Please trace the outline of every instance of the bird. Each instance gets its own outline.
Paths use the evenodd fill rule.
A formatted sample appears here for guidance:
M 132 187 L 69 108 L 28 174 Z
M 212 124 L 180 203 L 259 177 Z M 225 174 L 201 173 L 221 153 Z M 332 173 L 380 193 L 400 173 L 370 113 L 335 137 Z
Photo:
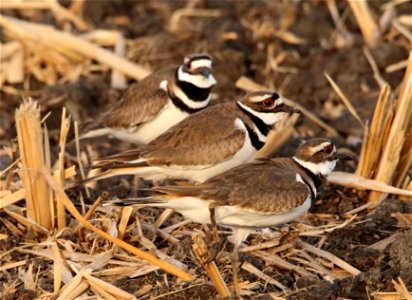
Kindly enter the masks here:
M 96 180 L 121 175 L 137 175 L 147 180 L 182 179 L 196 182 L 200 182 L 243 163 L 252 158 L 255 153 L 264 146 L 269 132 L 278 121 L 299 110 L 291 106 L 285 104 L 281 96 L 269 90 L 246 93 L 240 100 L 215 105 L 192 115 L 182 121 L 148 144 L 117 154 L 101 159 L 97 159 L 92 167 L 101 169 L 102 173 L 86 181 Z
M 81 139 L 103 136 L 113 137 L 139 145 L 148 143 L 188 116 L 207 107 L 211 100 L 211 90 L 217 84 L 212 72 L 212 60 L 211 56 L 201 53 L 186 56 L 182 65 L 163 69 L 153 73 L 130 87 L 112 109 L 98 116 L 96 120 L 91 120 L 81 125 L 80 134 Z
M 149 206 L 174 209 L 186 218 L 198 223 L 227 226 L 232 229 L 232 234 L 229 239 L 234 245 L 232 265 L 235 279 L 235 287 L 237 280 L 237 255 L 239 247 L 255 229 L 276 226 L 290 222 L 309 210 L 325 177 L 334 169 L 339 159 L 352 159 L 348 155 L 337 152 L 336 147 L 331 140 L 323 138 L 313 138 L 301 144 L 293 157 L 273 158 L 260 158 L 233 168 L 223 173 L 210 178 L 202 183 L 180 186 L 160 186 L 151 188 L 152 196 L 141 198 L 109 201 L 106 205 L 128 205 Z

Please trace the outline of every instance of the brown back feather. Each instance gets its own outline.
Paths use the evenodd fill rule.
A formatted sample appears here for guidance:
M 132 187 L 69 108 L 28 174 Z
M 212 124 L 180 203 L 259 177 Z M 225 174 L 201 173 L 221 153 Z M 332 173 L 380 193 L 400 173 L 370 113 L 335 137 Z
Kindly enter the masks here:
M 102 161 L 111 160 L 116 160 L 125 162 L 138 159 L 146 159 L 150 165 L 158 164 L 195 165 L 199 165 L 215 164 L 223 161 L 231 157 L 243 146 L 245 135 L 244 131 L 233 127 L 236 118 L 237 108 L 236 103 L 226 103 L 210 107 L 198 113 L 191 115 L 167 131 L 149 144 L 109 157 L 103 158 Z
M 218 206 L 231 205 L 253 210 L 257 210 L 263 212 L 276 212 L 281 213 L 300 206 L 306 200 L 310 193 L 306 185 L 296 181 L 296 174 L 298 171 L 290 158 L 279 158 L 277 159 L 261 159 L 254 162 L 242 165 L 234 168 L 210 179 L 201 184 L 193 186 L 171 187 L 161 187 L 157 189 L 172 196 L 176 196 L 180 197 L 187 196 L 199 197 L 206 200 L 211 200 Z
M 149 75 L 140 81 L 130 86 L 123 96 L 114 106 L 111 110 L 100 115 L 97 120 L 89 120 L 79 127 L 81 128 L 80 132 L 83 134 L 92 130 L 106 127 L 119 128 L 127 128 L 150 120 L 160 111 L 167 101 L 167 93 L 159 87 L 161 81 L 166 80 L 170 81 L 175 80 L 174 75 L 177 67 L 162 69 Z

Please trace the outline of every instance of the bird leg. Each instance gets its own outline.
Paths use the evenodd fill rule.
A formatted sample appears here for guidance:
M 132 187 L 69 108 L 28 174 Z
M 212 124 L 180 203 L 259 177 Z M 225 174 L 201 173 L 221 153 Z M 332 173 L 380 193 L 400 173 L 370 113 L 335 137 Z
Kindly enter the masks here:
M 215 217 L 215 206 L 212 204 L 210 204 L 209 207 L 211 226 L 212 242 L 210 246 L 208 247 L 209 249 L 207 256 L 204 260 L 204 262 L 202 265 L 208 264 L 214 260 L 222 248 L 222 242 L 219 236 L 217 225 Z M 209 233 L 210 235 L 210 233 L 209 229 Z M 207 227 L 205 228 L 208 229 Z
M 254 228 L 244 227 L 232 227 L 233 233 L 232 235 L 228 237 L 228 240 L 234 244 L 234 248 L 232 254 L 232 265 L 233 279 L 235 294 L 238 299 L 242 299 L 240 295 L 240 290 L 238 272 L 238 267 L 239 259 L 238 250 L 243 241 L 245 241 L 250 233 L 251 233 L 256 230 Z
M 209 207 L 210 216 L 211 224 L 212 229 L 213 239 L 215 243 L 220 243 L 220 240 L 217 228 L 216 218 L 215 217 L 215 209 L 216 207 L 212 204 L 210 204 Z
M 240 293 L 239 281 L 238 274 L 238 264 L 239 260 L 238 251 L 239 245 L 236 245 L 235 243 L 234 248 L 232 254 L 232 266 L 233 278 L 234 288 L 235 294 L 237 298 L 241 298 Z
M 132 186 L 132 197 L 138 198 L 136 197 L 140 196 L 138 194 L 139 189 L 140 191 L 140 185 L 142 184 L 142 180 L 140 176 L 136 175 L 133 177 Z

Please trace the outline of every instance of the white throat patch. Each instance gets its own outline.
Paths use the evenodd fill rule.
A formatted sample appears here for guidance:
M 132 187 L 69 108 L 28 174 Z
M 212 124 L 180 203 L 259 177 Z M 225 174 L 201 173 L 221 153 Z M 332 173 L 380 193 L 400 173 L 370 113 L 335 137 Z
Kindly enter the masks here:
M 294 156 L 293 158 L 297 163 L 311 171 L 313 173 L 317 175 L 321 174 L 326 176 L 332 172 L 336 165 L 337 160 L 329 161 L 325 161 L 320 163 L 316 163 L 305 161 L 299 159 Z
M 200 88 L 209 88 L 216 84 L 216 81 L 213 75 L 211 73 L 206 79 L 202 74 L 192 75 L 183 71 L 181 65 L 178 70 L 178 75 L 177 75 L 179 80 L 182 81 L 190 83 Z

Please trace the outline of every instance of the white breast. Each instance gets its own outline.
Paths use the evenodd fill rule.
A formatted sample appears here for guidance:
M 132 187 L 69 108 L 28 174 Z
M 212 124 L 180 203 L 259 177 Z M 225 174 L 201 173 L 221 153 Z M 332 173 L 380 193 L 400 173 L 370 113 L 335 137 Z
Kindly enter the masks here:
M 294 156 L 293 158 L 296 162 L 312 172 L 312 173 L 317 174 L 327 175 L 331 173 L 335 167 L 337 162 L 337 160 L 330 161 L 326 161 L 319 163 L 315 163 L 307 161 L 304 161 Z
M 137 144 L 147 144 L 159 136 L 173 126 L 181 121 L 189 115 L 188 113 L 184 112 L 177 108 L 168 99 L 168 102 L 156 116 L 151 120 L 140 125 L 126 129 L 120 128 L 104 128 L 92 131 L 83 137 L 88 138 L 105 134 L 126 141 Z
M 219 206 L 215 208 L 215 218 L 217 223 L 221 225 L 240 227 L 249 227 L 262 228 L 281 225 L 292 221 L 308 211 L 311 205 L 310 195 L 302 205 L 289 211 L 282 213 L 259 213 L 255 211 L 232 206 Z M 198 223 L 205 224 L 210 224 L 210 220 L 209 201 L 194 197 L 182 197 L 175 200 L 170 200 L 166 203 L 157 204 L 153 204 L 153 206 L 173 208 L 174 209 L 186 218 Z
M 232 226 L 238 226 L 242 227 L 247 226 L 260 228 L 267 227 L 275 226 L 287 223 L 297 218 L 304 213 L 310 208 L 311 202 L 310 195 L 302 205 L 292 210 L 280 214 L 278 213 L 269 213 L 265 214 L 256 212 L 251 210 L 239 208 L 231 206 L 226 206 L 218 207 L 215 212 L 216 216 L 216 221 L 221 224 Z
M 169 129 L 171 127 L 175 125 L 187 117 L 189 114 L 177 108 L 173 105 L 169 99 L 167 103 L 164 107 L 156 116 L 156 117 L 149 121 L 144 123 L 138 127 L 133 133 L 137 141 L 141 143 L 146 144 L 153 140 Z

